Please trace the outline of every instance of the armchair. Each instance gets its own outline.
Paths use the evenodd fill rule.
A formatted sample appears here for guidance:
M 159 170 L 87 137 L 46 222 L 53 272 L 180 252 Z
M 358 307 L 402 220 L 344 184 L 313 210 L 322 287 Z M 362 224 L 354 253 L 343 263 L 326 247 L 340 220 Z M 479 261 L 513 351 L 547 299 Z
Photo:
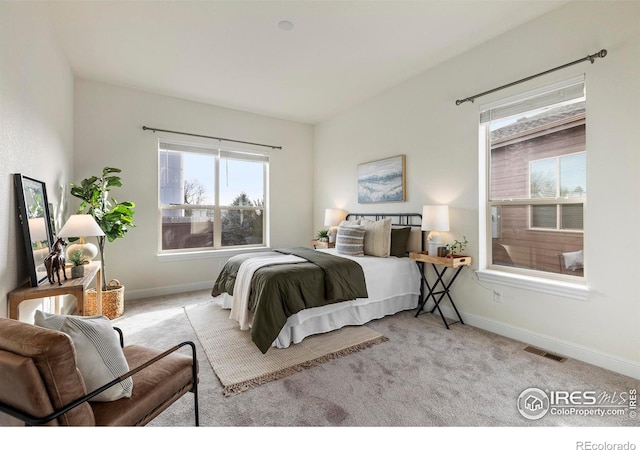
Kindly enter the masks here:
M 44 328 L 12 319 L 0 318 L 0 425 L 116 426 L 144 426 L 189 391 L 194 393 L 195 426 L 199 426 L 198 397 L 197 391 L 198 373 L 195 345 L 189 341 L 183 342 L 165 351 L 158 350 L 138 345 L 124 346 L 122 332 L 116 329 L 120 336 L 120 344 L 131 370 L 87 394 L 83 377 L 77 367 L 76 354 L 73 342 L 68 335 L 60 331 Z M 95 396 L 129 377 L 133 378 L 133 390 L 130 398 L 102 402 L 92 401 Z M 191 346 L 191 356 L 175 352 L 185 346 Z

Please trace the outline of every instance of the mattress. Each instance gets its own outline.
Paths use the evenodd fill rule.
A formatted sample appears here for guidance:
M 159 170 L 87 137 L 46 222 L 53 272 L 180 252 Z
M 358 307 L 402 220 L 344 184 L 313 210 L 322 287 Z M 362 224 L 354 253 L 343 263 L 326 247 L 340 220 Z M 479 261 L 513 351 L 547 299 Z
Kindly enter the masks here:
M 326 332 L 352 325 L 362 325 L 379 318 L 417 307 L 420 294 L 420 275 L 417 265 L 407 258 L 390 257 L 384 258 L 369 256 L 349 256 L 337 253 L 336 249 L 319 249 L 319 251 L 354 260 L 363 268 L 369 297 L 356 299 L 303 310 L 289 317 L 285 325 L 271 346 L 279 348 L 286 348 L 293 344 L 301 342 L 307 336 Z M 214 299 L 223 309 L 231 309 L 233 297 L 225 293 Z

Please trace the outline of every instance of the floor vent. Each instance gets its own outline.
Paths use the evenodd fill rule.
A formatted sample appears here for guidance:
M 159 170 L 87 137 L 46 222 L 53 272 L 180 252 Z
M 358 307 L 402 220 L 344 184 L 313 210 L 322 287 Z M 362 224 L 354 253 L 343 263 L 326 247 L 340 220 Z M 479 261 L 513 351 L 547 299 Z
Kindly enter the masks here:
M 568 358 L 547 352 L 547 351 L 535 347 L 529 346 L 527 346 L 524 350 L 530 353 L 531 353 L 559 362 L 565 362 Z

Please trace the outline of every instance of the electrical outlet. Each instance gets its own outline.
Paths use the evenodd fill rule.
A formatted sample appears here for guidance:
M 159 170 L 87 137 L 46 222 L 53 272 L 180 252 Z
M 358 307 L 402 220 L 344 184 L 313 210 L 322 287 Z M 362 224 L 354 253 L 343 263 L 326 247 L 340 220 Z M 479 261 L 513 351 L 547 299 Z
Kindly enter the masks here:
M 502 296 L 502 292 L 497 290 L 493 290 L 494 300 L 496 302 L 502 303 L 503 299 Z

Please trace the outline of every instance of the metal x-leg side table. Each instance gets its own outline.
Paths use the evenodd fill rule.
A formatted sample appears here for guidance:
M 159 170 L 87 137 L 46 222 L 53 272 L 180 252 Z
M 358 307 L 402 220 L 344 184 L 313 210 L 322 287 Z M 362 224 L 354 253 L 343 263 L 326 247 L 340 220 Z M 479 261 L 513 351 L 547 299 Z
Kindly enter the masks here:
M 465 324 L 451 296 L 450 291 L 451 287 L 464 267 L 471 264 L 471 257 L 457 257 L 453 258 L 433 257 L 420 253 L 411 253 L 410 258 L 416 262 L 420 270 L 422 280 L 420 300 L 416 312 L 415 317 L 423 313 L 423 309 L 429 299 L 433 299 L 434 305 L 430 312 L 433 313 L 437 309 L 447 329 L 452 325 L 456 323 Z M 458 318 L 458 321 L 448 322 L 440 307 L 440 303 L 446 295 L 453 308 Z M 428 262 L 433 268 L 437 276 L 435 283 L 431 286 L 425 274 L 424 266 Z M 447 282 L 443 277 L 449 268 L 456 270 L 453 275 Z M 425 285 L 429 292 L 425 296 Z M 443 290 L 436 290 L 440 284 Z

